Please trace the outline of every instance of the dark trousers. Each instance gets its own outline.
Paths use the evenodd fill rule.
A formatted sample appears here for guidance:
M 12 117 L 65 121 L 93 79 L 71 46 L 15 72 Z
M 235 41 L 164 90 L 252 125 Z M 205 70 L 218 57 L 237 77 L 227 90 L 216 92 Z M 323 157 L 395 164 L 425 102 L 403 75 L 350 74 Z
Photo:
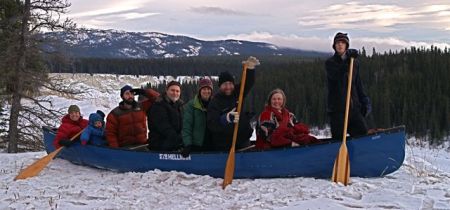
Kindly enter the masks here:
M 353 111 L 351 110 L 349 114 L 348 123 L 348 128 L 347 130 L 348 134 L 352 137 L 362 136 L 367 134 L 368 130 L 367 123 L 365 119 L 359 111 Z M 343 135 L 344 123 L 344 114 L 346 113 L 333 112 L 335 113 L 329 113 L 331 131 L 332 135 L 332 138 L 338 140 L 342 140 Z

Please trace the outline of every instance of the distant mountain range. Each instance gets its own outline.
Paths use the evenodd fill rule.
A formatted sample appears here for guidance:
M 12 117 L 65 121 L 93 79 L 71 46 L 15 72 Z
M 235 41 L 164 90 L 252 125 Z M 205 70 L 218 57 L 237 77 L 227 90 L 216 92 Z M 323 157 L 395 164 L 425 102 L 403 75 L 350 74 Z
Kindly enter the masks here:
M 178 57 L 201 56 L 219 56 L 242 55 L 264 55 L 287 56 L 322 57 L 330 55 L 326 53 L 296 49 L 279 47 L 269 43 L 232 40 L 204 41 L 186 36 L 172 35 L 155 32 L 131 32 L 112 30 L 84 29 L 79 29 L 72 33 L 62 32 L 51 32 L 43 34 L 45 38 L 51 38 L 56 41 L 57 45 L 47 43 L 42 46 L 48 51 L 56 51 L 60 50 L 68 53 L 76 57 L 120 58 L 167 58 Z

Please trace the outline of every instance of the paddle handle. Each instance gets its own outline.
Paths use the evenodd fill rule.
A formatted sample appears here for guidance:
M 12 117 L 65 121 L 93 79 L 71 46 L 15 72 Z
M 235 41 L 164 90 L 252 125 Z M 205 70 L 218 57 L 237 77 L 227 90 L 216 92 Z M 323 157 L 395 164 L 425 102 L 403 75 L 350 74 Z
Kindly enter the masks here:
M 347 137 L 348 123 L 348 118 L 350 109 L 351 91 L 352 86 L 353 70 L 354 59 L 352 56 L 350 59 L 350 64 L 348 76 L 346 102 L 346 107 L 345 111 L 344 122 L 343 139 L 342 143 L 345 144 L 346 144 Z
M 234 124 L 234 126 L 233 137 L 231 146 L 225 169 L 224 179 L 222 184 L 222 188 L 225 189 L 227 185 L 231 184 L 234 175 L 235 157 L 235 147 L 237 139 L 239 124 L 239 120 L 238 122 Z M 243 63 L 243 69 L 240 86 L 238 101 L 237 109 L 237 113 L 240 115 L 242 108 L 244 92 L 245 84 L 246 82 L 247 64 Z

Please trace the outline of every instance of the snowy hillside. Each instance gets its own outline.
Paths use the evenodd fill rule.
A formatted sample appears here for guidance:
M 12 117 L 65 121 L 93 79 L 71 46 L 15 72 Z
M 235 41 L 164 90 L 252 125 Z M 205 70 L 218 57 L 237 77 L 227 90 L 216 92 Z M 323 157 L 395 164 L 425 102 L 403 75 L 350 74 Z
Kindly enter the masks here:
M 334 209 L 450 209 L 450 154 L 449 145 L 439 150 L 425 149 L 409 144 L 406 149 L 407 156 L 403 165 L 399 170 L 382 178 L 353 178 L 350 186 L 346 187 L 332 183 L 328 180 L 308 178 L 236 180 L 225 190 L 221 190 L 222 179 L 175 172 L 152 171 L 145 173 L 119 173 L 75 165 L 65 160 L 55 159 L 39 176 L 26 180 L 12 181 L 20 170 L 46 154 L 42 152 L 13 154 L 0 153 L 0 209 Z M 87 91 L 76 98 L 55 95 L 49 91 L 45 97 L 52 98 L 54 108 L 66 108 L 71 104 L 78 104 L 85 116 L 98 109 L 107 113 L 119 103 L 119 88 L 126 84 L 138 87 L 148 82 L 156 84 L 175 79 L 181 82 L 191 82 L 199 78 L 184 77 L 172 78 L 171 77 L 98 75 L 91 76 L 87 74 L 53 74 L 62 77 L 69 83 L 80 82 L 75 85 L 77 89 Z M 315 130 L 313 134 L 322 135 L 327 133 Z M 410 142 L 418 142 L 411 138 Z
M 298 55 L 310 57 L 319 57 L 329 55 L 325 53 L 295 49 L 283 48 L 267 43 L 232 40 L 204 41 L 185 36 L 172 35 L 155 32 L 129 32 L 113 30 L 85 29 L 79 29 L 73 33 L 57 32 L 47 33 L 43 36 L 55 38 L 65 43 L 66 49 L 61 49 L 59 45 L 52 47 L 47 43 L 44 47 L 50 51 L 60 50 L 70 53 L 76 57 L 91 57 L 114 58 L 167 58 L 178 57 L 201 56 L 218 56 L 241 55 Z

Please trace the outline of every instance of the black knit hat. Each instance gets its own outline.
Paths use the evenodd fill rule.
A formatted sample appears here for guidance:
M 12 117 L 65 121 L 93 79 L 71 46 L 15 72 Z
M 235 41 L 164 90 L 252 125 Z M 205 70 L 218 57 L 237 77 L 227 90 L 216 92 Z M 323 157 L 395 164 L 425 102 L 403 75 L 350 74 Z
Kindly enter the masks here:
M 132 86 L 126 85 L 122 87 L 120 91 L 120 96 L 123 97 L 123 95 L 126 91 L 130 91 L 134 88 L 130 87 Z
M 181 88 L 181 84 L 178 82 L 174 80 L 172 81 L 171 81 L 167 84 L 166 89 L 169 89 L 169 87 L 175 85 Z
M 349 47 L 349 39 L 347 33 L 338 32 L 335 36 L 334 38 L 333 45 L 334 46 L 332 46 L 335 51 L 335 45 L 338 41 L 342 41 L 346 43 L 347 45 L 346 49 L 350 48 Z
M 219 87 L 225 82 L 232 82 L 234 85 L 234 77 L 227 71 L 225 72 L 221 72 L 219 76 L 219 81 L 218 83 Z

